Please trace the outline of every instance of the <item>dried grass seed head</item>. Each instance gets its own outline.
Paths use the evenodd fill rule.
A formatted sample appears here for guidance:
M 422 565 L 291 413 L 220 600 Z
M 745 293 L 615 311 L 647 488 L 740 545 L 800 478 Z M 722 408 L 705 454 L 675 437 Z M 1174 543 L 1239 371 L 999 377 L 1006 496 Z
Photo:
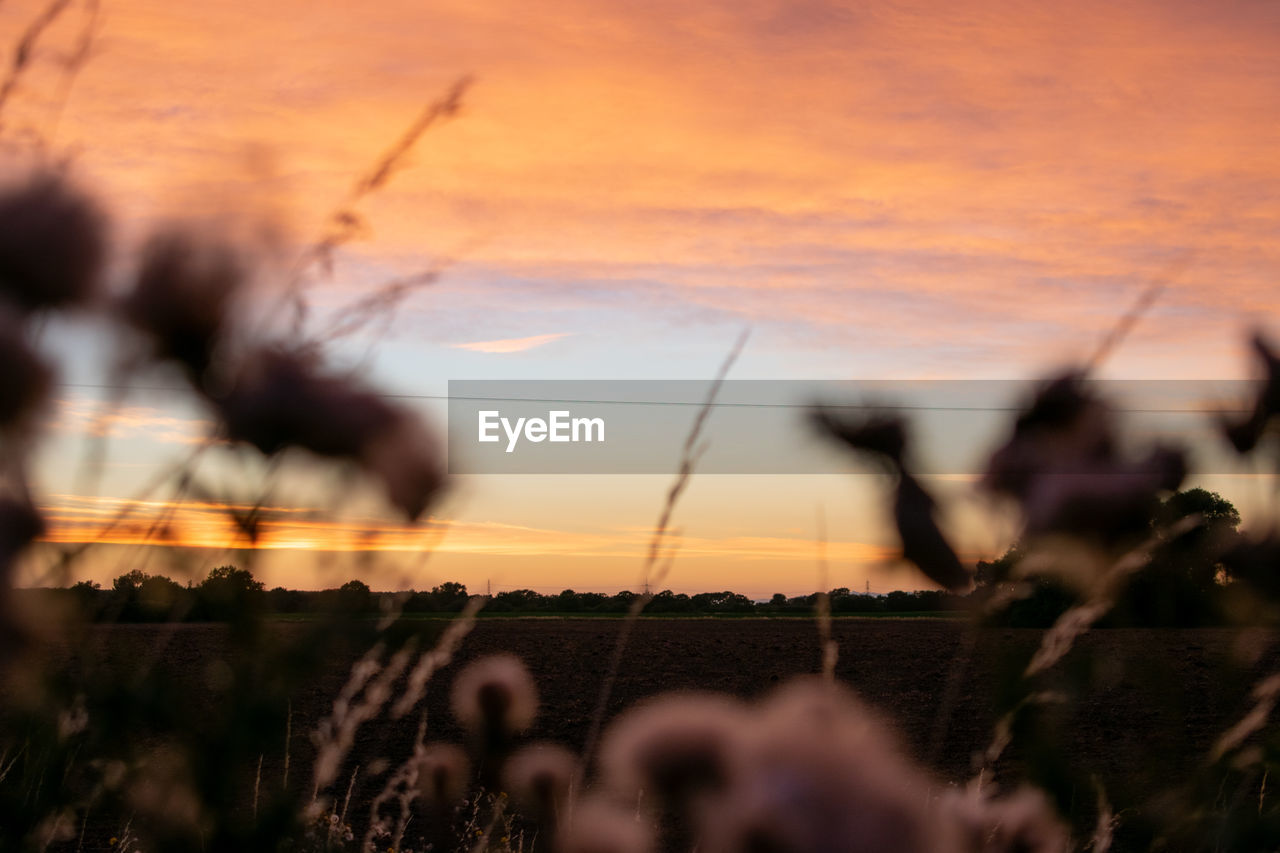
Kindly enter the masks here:
M 94 202 L 70 184 L 65 174 L 53 170 L 33 173 L 25 182 L 0 191 L 0 295 L 24 310 L 59 308 L 87 302 L 94 296 L 101 278 L 108 248 L 106 220 Z
M 362 462 L 365 468 L 381 482 L 389 502 L 403 513 L 408 520 L 415 521 L 428 509 L 447 486 L 447 477 L 437 438 L 429 432 L 421 420 L 404 411 L 393 421 L 380 439 L 367 444 L 362 454 Z
M 203 385 L 217 351 L 228 331 L 234 301 L 248 278 L 248 262 L 230 244 L 196 234 L 193 230 L 174 227 L 154 235 L 144 247 L 134 287 L 123 300 L 121 308 L 125 320 L 149 339 L 155 358 L 177 362 L 198 387 Z
M 652 827 L 638 819 L 635 810 L 598 797 L 587 797 L 575 803 L 571 815 L 557 838 L 555 848 L 558 853 L 650 853 L 655 847 Z
M 176 829 L 184 834 L 194 829 L 208 829 L 209 816 L 205 813 L 199 792 L 194 783 L 191 761 L 186 751 L 178 745 L 166 743 L 149 751 L 145 759 L 128 778 L 125 794 L 128 805 L 151 825 Z
M 28 341 L 23 325 L 12 312 L 0 310 L 0 429 L 20 428 L 29 423 L 49 397 L 54 373 Z
M 1186 475 L 1187 465 L 1182 451 L 1172 447 L 1155 447 L 1143 461 L 1120 462 L 1081 468 L 1073 472 L 1041 475 L 1023 503 L 1028 535 L 1064 534 L 1108 544 L 1119 544 L 1149 535 L 1151 520 L 1159 504 L 1159 493 L 1176 489 Z
M 1224 435 L 1239 454 L 1247 454 L 1253 450 L 1266 431 L 1273 417 L 1280 412 L 1280 359 L 1259 331 L 1252 336 L 1251 344 L 1261 364 L 1263 375 L 1256 390 L 1249 414 L 1237 419 L 1223 417 L 1221 427 Z
M 557 744 L 541 743 L 524 747 L 512 754 L 503 767 L 502 776 L 505 787 L 510 791 L 519 805 L 538 820 L 555 823 L 565 812 L 569 797 L 577 781 L 578 769 L 577 757 L 569 750 Z
M 381 483 L 391 503 L 412 520 L 419 517 L 444 488 L 446 478 L 436 445 L 415 415 L 348 378 L 324 373 L 312 353 L 265 347 L 251 352 L 229 389 L 212 397 L 228 439 L 252 445 L 267 456 L 293 447 L 322 456 L 345 459 L 358 463 Z
M 323 373 L 314 354 L 265 346 L 247 354 L 239 373 L 227 391 L 214 399 L 231 440 L 248 443 L 268 456 L 296 446 L 322 456 L 359 459 L 368 443 L 388 431 L 400 417 L 399 412 L 378 395 L 346 379 Z
M 600 762 L 603 778 L 609 788 L 629 797 L 641 791 L 651 792 L 667 805 L 675 804 L 692 794 L 722 789 L 730 784 L 748 729 L 748 715 L 745 707 L 731 698 L 715 694 L 674 694 L 660 697 L 626 712 L 610 726 L 602 742 Z
M 941 853 L 946 836 L 930 817 L 924 800 L 929 785 L 924 775 L 904 758 L 891 731 L 848 692 L 817 678 L 796 680 L 770 696 L 760 708 L 743 756 L 743 768 L 718 808 L 706 811 L 704 835 L 707 850 L 721 852 L 754 850 L 806 853 L 813 851 L 916 851 Z
M 1039 476 L 1047 472 L 1070 471 L 1082 464 L 1111 459 L 1116 445 L 1113 410 L 1086 385 L 1086 376 L 1082 371 L 1068 370 L 1050 378 L 1041 386 L 1028 405 L 1017 417 L 1010 438 L 992 456 L 982 481 L 987 489 L 1025 501 Z
M 1041 792 L 1030 788 L 1021 788 L 1009 796 L 998 799 L 988 799 L 976 791 L 950 792 L 940 797 L 935 808 L 940 819 L 953 827 L 956 839 L 953 848 L 958 853 L 1066 853 L 1070 848 L 1069 832 Z
M 1063 535 L 1082 537 L 1106 548 L 1122 546 L 1149 533 L 1149 522 L 1160 492 L 1177 488 L 1186 474 L 1185 456 L 1179 448 L 1156 446 L 1144 459 L 1124 459 L 1119 452 L 1112 407 L 1086 385 L 1086 375 L 1081 371 L 1067 371 L 1047 381 L 1016 421 L 1011 437 L 990 459 L 983 483 L 989 490 L 1015 498 L 1020 503 L 1028 536 Z
M 498 654 L 479 659 L 465 667 L 455 679 L 452 690 L 452 708 L 456 718 L 471 733 L 485 738 L 496 735 L 504 738 L 528 730 L 536 715 L 538 702 L 536 688 L 532 678 L 522 661 L 511 654 Z
M 894 518 L 902 543 L 904 558 L 916 565 L 930 579 L 950 590 L 966 589 L 970 584 L 971 575 L 963 566 L 936 522 L 935 513 L 936 505 L 932 498 L 907 471 L 903 462 L 908 450 L 906 426 L 902 418 L 895 415 L 876 415 L 856 417 L 839 415 L 829 408 L 815 407 L 810 414 L 811 419 L 823 433 L 839 440 L 853 450 L 870 455 L 885 464 L 898 478 L 893 504 Z
M 936 521 L 936 503 L 913 476 L 904 471 L 899 474 L 893 505 L 895 523 L 902 542 L 903 557 L 914 564 L 934 582 L 951 591 L 967 589 L 971 582 L 971 574 L 963 565 Z
M 831 738 L 832 747 L 837 749 L 850 744 L 872 744 L 887 755 L 902 754 L 898 738 L 887 724 L 852 692 L 841 684 L 814 675 L 793 678 L 767 695 L 752 715 L 750 735 L 757 744 L 775 737 L 787 740 L 794 736 L 802 738 L 815 734 L 820 738 Z
M 39 512 L 25 496 L 19 497 L 0 495 L 0 589 L 9 583 L 9 572 L 16 557 L 27 547 L 45 532 L 45 524 Z
M 420 795 L 424 801 L 434 806 L 449 808 L 460 802 L 466 794 L 471 782 L 471 765 L 466 753 L 458 746 L 442 742 L 429 744 L 424 748 L 418 760 L 417 781 Z
M 1059 819 L 1043 794 L 1038 790 L 1023 788 L 1008 797 L 993 802 L 989 811 L 991 831 L 985 851 L 1004 853 L 1067 853 L 1070 847 L 1068 830 Z
M 905 424 L 901 416 L 877 414 L 866 416 L 851 416 L 840 412 L 834 407 L 815 406 L 810 412 L 811 421 L 823 435 L 839 440 L 853 450 L 870 454 L 887 462 L 896 470 L 902 467 L 908 444 Z

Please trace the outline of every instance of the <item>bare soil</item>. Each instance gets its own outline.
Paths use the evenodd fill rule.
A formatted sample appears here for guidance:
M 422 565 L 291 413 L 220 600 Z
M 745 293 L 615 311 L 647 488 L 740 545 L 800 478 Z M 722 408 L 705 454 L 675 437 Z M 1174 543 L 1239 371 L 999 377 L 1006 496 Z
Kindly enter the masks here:
M 1271 633 L 1218 629 L 1151 630 L 1117 629 L 1090 632 L 1038 687 L 1067 691 L 1080 698 L 1038 719 L 1064 743 L 1073 774 L 1105 780 L 1115 803 L 1135 802 L 1197 771 L 1216 737 L 1248 710 L 1250 685 L 1279 666 Z M 839 646 L 838 677 L 894 724 L 909 753 L 936 772 L 939 786 L 971 779 L 990 740 L 999 711 L 1021 690 L 1020 674 L 1043 636 L 1041 630 L 973 629 L 964 621 L 935 619 L 837 619 L 832 629 Z M 541 708 L 531 738 L 557 741 L 579 750 L 585 741 L 622 622 L 602 619 L 492 619 L 479 621 L 455 662 L 434 678 L 420 711 L 395 721 L 382 714 L 362 726 L 339 787 L 358 766 L 350 813 L 362 816 L 391 769 L 408 755 L 424 709 L 430 739 L 461 740 L 448 708 L 448 684 L 460 666 L 486 653 L 513 652 L 525 661 L 539 685 Z M 750 699 L 795 676 L 820 670 L 816 624 L 800 619 L 644 619 L 635 625 L 607 707 L 608 717 L 647 697 L 675 690 L 715 690 Z M 130 680 L 146 669 L 160 677 L 192 718 L 214 712 L 229 688 L 226 673 L 238 664 L 228 627 L 219 625 L 116 625 L 93 628 L 83 644 L 56 650 L 49 665 Z M 309 797 L 313 752 L 311 735 L 331 708 L 357 656 L 368 649 L 370 627 L 331 632 L 311 662 L 319 664 L 312 677 L 263 694 L 288 705 L 264 724 L 287 720 L 291 731 L 289 788 Z M 286 735 L 282 726 L 268 738 L 280 746 L 263 754 L 261 784 L 280 786 Z M 993 767 L 996 778 L 1017 776 L 1042 758 L 1015 744 Z M 424 621 L 400 626 L 390 647 L 416 633 L 423 648 L 431 644 L 444 623 Z M 311 625 L 280 622 L 269 627 L 275 641 L 315 643 Z M 1080 789 L 1076 816 L 1083 823 L 1093 813 L 1095 790 Z M 114 830 L 94 824 L 89 840 Z M 138 737 L 148 737 L 145 720 L 139 722 Z

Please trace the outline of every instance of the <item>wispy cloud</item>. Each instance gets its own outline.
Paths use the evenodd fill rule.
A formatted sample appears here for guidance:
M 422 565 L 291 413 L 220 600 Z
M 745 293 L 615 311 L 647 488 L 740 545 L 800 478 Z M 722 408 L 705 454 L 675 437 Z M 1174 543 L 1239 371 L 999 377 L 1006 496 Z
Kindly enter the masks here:
M 42 541 L 60 544 L 93 543 L 107 545 L 159 546 L 216 549 L 240 549 L 348 552 L 420 552 L 427 549 L 443 553 L 514 557 L 570 556 L 640 560 L 648 549 L 652 532 L 639 528 L 609 528 L 585 532 L 482 521 L 434 519 L 412 526 L 369 517 L 335 518 L 320 509 L 309 507 L 261 506 L 256 509 L 257 541 L 251 541 L 237 518 L 243 519 L 255 510 L 250 506 L 197 501 L 134 501 L 118 498 L 60 494 L 50 495 L 42 508 L 49 528 Z M 815 559 L 814 542 L 799 536 L 681 537 L 681 558 L 723 558 L 808 563 Z M 893 549 L 870 543 L 836 540 L 827 544 L 827 557 L 856 564 L 879 563 L 893 558 Z
M 452 347 L 487 353 L 510 353 L 524 351 L 539 347 L 556 340 L 566 337 L 569 333 L 554 333 L 527 337 L 455 344 Z
M 78 397 L 57 400 L 50 426 L 56 430 L 101 438 L 124 439 L 144 439 L 151 442 L 194 444 L 203 440 L 213 432 L 213 424 L 207 420 L 181 416 L 148 406 L 132 405 L 114 405 Z
M 1087 352 L 1151 279 L 1185 254 L 1192 259 L 1108 367 L 1118 376 L 1236 376 L 1245 362 L 1235 344 L 1244 325 L 1280 323 L 1274 273 L 1280 266 L 1280 32 L 1270 3 L 1082 0 L 1070 6 L 997 0 L 707 2 L 547 0 L 531 18 L 516 1 L 346 4 L 330 0 L 203 4 L 198 28 L 155 0 L 114 0 L 109 49 L 82 78 L 59 126 L 59 138 L 83 150 L 76 164 L 112 200 L 124 234 L 145 230 L 151 212 L 260 205 L 304 245 L 352 179 L 459 70 L 479 72 L 464 119 L 432 131 L 410 168 L 367 209 L 372 240 L 350 246 L 330 284 L 312 295 L 335 310 L 387 279 L 458 257 L 425 303 L 397 313 L 405 337 L 386 348 L 388 370 L 421 375 L 419 342 L 452 340 L 460 351 L 518 354 L 587 328 L 593 333 L 538 355 L 572 355 L 601 371 L 640 364 L 657 374 L 718 363 L 725 336 L 703 330 L 752 324 L 754 368 L 827 376 L 1016 376 Z M 599 564 L 643 552 L 646 535 L 613 529 L 628 502 L 568 484 L 503 516 L 511 525 L 455 522 L 446 540 L 461 566 L 543 560 L 545 577 L 580 558 L 579 584 L 594 585 Z M 795 493 L 769 487 L 691 516 L 691 531 L 723 525 L 716 541 L 683 540 L 692 586 L 747 583 L 743 559 L 793 560 L 785 572 L 755 561 L 749 583 L 787 585 L 812 554 L 752 519 L 788 512 Z M 197 411 L 122 407 L 109 421 L 81 404 L 58 411 L 57 429 L 128 439 L 191 443 L 210 430 Z M 314 527 L 321 517 L 263 516 L 261 541 L 291 548 L 416 549 L 421 532 L 368 523 Z M 225 544 L 238 534 L 224 512 L 170 513 L 162 507 L 138 514 L 145 526 L 109 535 L 144 540 L 153 526 L 177 539 Z M 103 519 L 69 502 L 51 522 L 51 536 L 98 542 Z M 41 124 L 56 92 L 39 93 L 36 73 L 19 123 Z M 29 3 L 0 4 L 0 30 L 16 31 Z M 469 338 L 555 328 L 560 333 L 476 342 Z M 868 539 L 875 516 L 860 514 L 849 539 Z M 874 558 L 850 545 L 851 566 Z M 228 42 L 238 45 L 234 70 L 224 61 Z M 578 511 L 594 523 L 563 530 Z
M 1108 329 L 1142 284 L 1186 250 L 1200 259 L 1173 284 L 1125 350 L 1163 358 L 1165 372 L 1231 366 L 1239 318 L 1275 312 L 1279 172 L 1274 158 L 1280 35 L 1264 4 L 1085 0 L 1064 10 L 993 0 L 964 4 L 804 3 L 595 3 L 549 0 L 542 14 L 513 28 L 521 4 L 387 1 L 374 16 L 325 0 L 304 40 L 282 39 L 308 4 L 290 0 L 252 8 L 259 27 L 244 33 L 244 0 L 219 4 L 193 30 L 152 3 L 122 0 L 113 6 L 113 36 L 123 48 L 95 62 L 62 126 L 69 138 L 87 140 L 82 165 L 121 198 L 146 198 L 158 186 L 188 186 L 203 197 L 235 180 L 233 197 L 265 185 L 290 196 L 303 235 L 343 192 L 352 168 L 376 155 L 423 101 L 422 52 L 440 69 L 484 69 L 464 119 L 433 133 L 423 154 L 431 167 L 405 171 L 377 206 L 375 242 L 356 249 L 415 270 L 427 253 L 480 241 L 436 289 L 431 322 L 464 329 L 478 305 L 491 323 L 510 309 L 553 328 L 626 332 L 642 321 L 714 310 L 835 350 L 850 327 L 882 363 L 925 359 L 961 371 L 1017 363 Z M 223 168 L 241 139 L 286 151 L 279 180 Z M 602 317 L 598 303 L 635 293 L 640 280 L 663 295 Z M 479 352 L 519 352 L 554 337 L 459 344 Z M 228 75 L 221 56 L 229 38 L 244 46 L 244 64 Z M 279 93 L 268 110 L 260 104 L 263 79 Z M 514 279 L 522 279 L 516 302 L 503 298 Z M 479 266 L 497 273 L 484 282 L 469 276 Z M 143 138 L 154 157 L 131 157 Z M 423 245 L 422 222 L 432 222 L 430 245 Z M 565 316 L 575 306 L 591 319 Z

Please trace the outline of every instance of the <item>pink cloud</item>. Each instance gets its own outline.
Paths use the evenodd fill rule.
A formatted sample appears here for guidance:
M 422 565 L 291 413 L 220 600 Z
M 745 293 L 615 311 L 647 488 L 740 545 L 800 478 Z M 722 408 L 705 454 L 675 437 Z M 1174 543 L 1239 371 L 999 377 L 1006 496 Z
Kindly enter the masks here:
M 567 336 L 570 333 L 554 333 L 527 337 L 455 344 L 451 347 L 487 353 L 510 353 L 530 350 Z

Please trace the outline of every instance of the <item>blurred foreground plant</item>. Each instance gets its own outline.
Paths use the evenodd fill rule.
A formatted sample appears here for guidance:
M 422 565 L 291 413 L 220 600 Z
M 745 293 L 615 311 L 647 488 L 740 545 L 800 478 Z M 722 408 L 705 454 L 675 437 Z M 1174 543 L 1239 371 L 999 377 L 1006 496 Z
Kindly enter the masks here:
M 261 619 L 262 588 L 248 569 L 216 568 L 193 590 L 138 569 L 121 575 L 116 600 L 153 619 L 176 619 L 195 606 L 232 626 L 204 637 L 212 651 L 201 670 L 173 673 L 156 665 L 175 636 L 171 625 L 140 627 L 126 653 L 136 665 L 123 679 L 101 631 L 72 614 L 27 611 L 13 596 L 14 567 L 47 530 L 28 470 L 57 378 L 42 337 L 49 317 L 65 311 L 96 315 L 129 342 L 116 373 L 125 380 L 141 369 L 173 372 L 217 427 L 196 452 L 230 446 L 273 467 L 296 452 L 340 465 L 375 484 L 390 507 L 412 522 L 427 513 L 445 486 L 439 447 L 419 418 L 324 358 L 325 335 L 306 334 L 308 274 L 333 267 L 336 251 L 365 230 L 358 202 L 383 187 L 425 129 L 458 113 L 465 80 L 431 105 L 353 187 L 279 290 L 289 327 L 275 330 L 247 305 L 249 288 L 264 269 L 252 242 L 184 222 L 155 228 L 120 294 L 103 284 L 115 248 L 105 208 L 81 190 L 67 165 L 45 162 L 0 192 L 0 850 L 551 850 L 563 853 L 819 853 L 850 851 L 1058 853 L 1070 849 L 1260 850 L 1280 848 L 1280 802 L 1267 799 L 1267 781 L 1280 760 L 1280 741 L 1269 720 L 1280 697 L 1280 674 L 1267 674 L 1189 777 L 1161 779 L 1154 791 L 1122 792 L 1068 755 L 1063 728 L 1096 670 L 1077 666 L 1078 641 L 1163 564 L 1168 544 L 1194 538 L 1202 561 L 1232 579 L 1225 617 L 1247 625 L 1274 620 L 1280 601 L 1278 536 L 1217 536 L 1206 505 L 1162 516 L 1188 472 L 1179 448 L 1125 451 L 1112 406 L 1092 389 L 1087 366 L 1050 376 L 1018 414 L 981 480 L 985 492 L 1014 506 L 1023 524 L 1019 559 L 1000 562 L 974 605 L 973 633 L 983 631 L 1047 577 L 1063 587 L 1062 606 L 1032 655 L 1011 665 L 991 699 L 1000 719 L 968 780 L 939 780 L 901 747 L 890 726 L 835 679 L 828 599 L 819 595 L 825 676 L 785 682 L 751 703 L 711 693 L 658 696 L 606 723 L 605 713 L 630 626 L 654 595 L 634 595 L 581 755 L 562 745 L 524 740 L 538 708 L 535 682 L 517 657 L 490 657 L 473 663 L 453 680 L 453 712 L 467 736 L 463 745 L 437 740 L 421 706 L 429 683 L 456 655 L 484 602 L 473 598 L 437 636 L 395 622 L 395 607 L 375 624 L 319 619 L 286 630 Z M 967 592 L 974 576 L 946 535 L 937 498 L 913 470 L 908 425 L 896 417 L 850 419 L 819 408 L 812 418 L 828 436 L 877 462 L 892 479 L 889 505 L 903 556 L 937 586 Z M 1280 408 L 1280 360 L 1261 335 L 1254 341 L 1265 375 L 1245 417 L 1222 423 L 1223 436 L 1242 454 L 1264 454 Z M 667 539 L 676 503 L 692 474 L 711 400 L 696 418 L 645 560 L 646 581 L 664 577 L 673 556 Z M 315 730 L 296 732 L 292 700 L 340 661 L 354 660 Z M 435 277 L 429 269 L 361 298 L 327 334 L 346 335 Z M 417 720 L 409 750 L 362 766 L 351 754 L 368 727 Z M 221 501 L 250 545 L 260 537 L 265 494 L 247 504 Z M 219 498 L 184 464 L 167 478 L 176 500 Z M 44 24 L 31 28 L 0 96 L 1 110 Z M 1073 807 L 1078 791 L 1089 791 L 1094 823 L 1083 828 Z M 352 797 L 361 772 L 379 781 L 373 799 Z M 59 552 L 63 568 L 83 556 L 83 547 Z M 368 600 L 368 587 L 350 587 L 347 598 Z

